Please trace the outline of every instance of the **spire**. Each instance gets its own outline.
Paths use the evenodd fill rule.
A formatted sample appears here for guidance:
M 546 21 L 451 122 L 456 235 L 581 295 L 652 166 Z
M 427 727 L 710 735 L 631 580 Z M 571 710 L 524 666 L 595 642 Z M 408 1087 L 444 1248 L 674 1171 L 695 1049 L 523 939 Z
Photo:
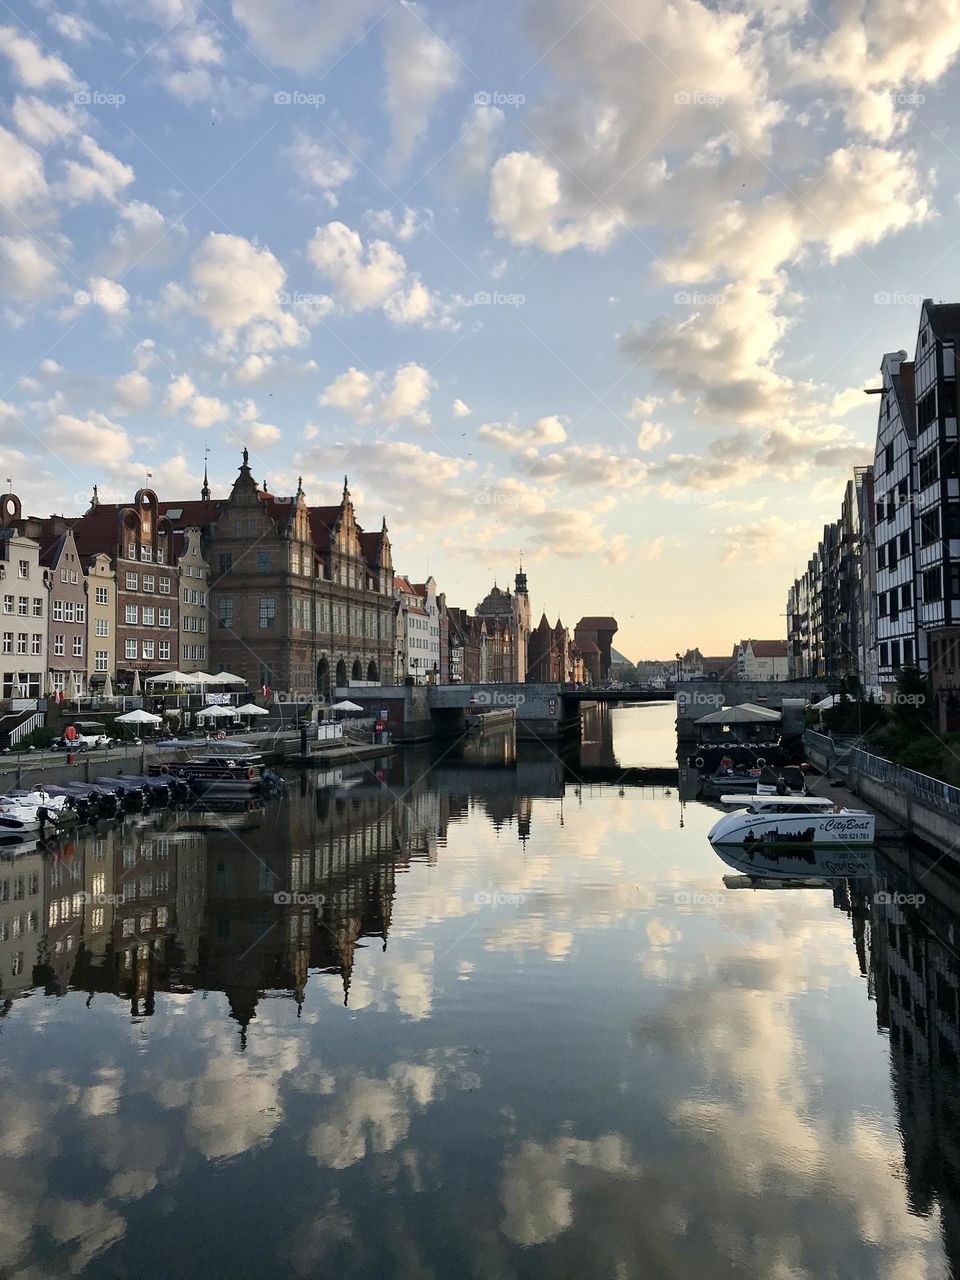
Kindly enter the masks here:
M 201 499 L 204 501 L 210 501 L 211 493 L 208 480 L 208 471 L 206 459 L 205 458 L 203 484 L 201 491 Z
M 302 474 L 298 478 L 298 483 L 296 495 L 299 498 L 304 496 L 304 493 L 302 483 Z
M 91 509 L 95 508 L 99 506 L 98 488 L 97 484 L 93 484 L 93 489 L 91 503 Z

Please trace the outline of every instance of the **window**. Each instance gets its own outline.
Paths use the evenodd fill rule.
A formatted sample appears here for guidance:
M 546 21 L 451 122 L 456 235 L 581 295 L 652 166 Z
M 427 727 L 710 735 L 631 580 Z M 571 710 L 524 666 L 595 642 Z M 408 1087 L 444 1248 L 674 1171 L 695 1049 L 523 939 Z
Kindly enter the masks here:
M 98 650 L 95 653 L 95 672 L 108 672 L 108 651 Z
M 936 482 L 939 478 L 940 473 L 939 466 L 939 455 L 935 447 L 920 458 L 918 467 L 919 481 L 919 486 L 921 490 Z
M 233 598 L 227 597 L 217 599 L 217 607 L 218 627 L 221 629 L 232 629 L 234 625 L 234 603 Z
M 218 558 L 219 572 L 222 575 L 230 573 L 232 569 L 232 553 L 220 553 Z
M 138 609 L 136 605 L 125 605 L 125 623 L 128 625 L 136 625 L 138 620 Z
M 68 583 L 68 573 L 66 567 L 60 569 L 60 581 L 65 584 Z
M 272 569 L 272 553 L 269 551 L 257 551 L 257 571 L 270 573 Z
M 128 659 L 136 659 L 138 650 L 137 643 L 135 639 L 129 639 L 125 641 L 125 657 Z
M 159 593 L 168 595 L 171 594 L 171 579 L 167 577 L 161 577 L 159 580 Z
M 34 597 L 32 604 L 32 613 L 34 617 L 43 617 L 43 603 L 42 598 Z
M 3 654 L 13 654 L 13 632 L 5 631 L 7 632 L 3 632 L 2 643 L 2 650 Z
M 900 556 L 906 556 L 910 554 L 910 535 L 909 531 L 901 533 L 899 540 L 899 550 Z
M 158 611 L 158 625 L 161 627 L 171 627 L 171 608 L 160 608 Z
M 920 540 L 921 546 L 928 546 L 940 539 L 941 531 L 941 520 L 939 507 L 922 514 L 920 518 Z
M 25 617 L 29 615 L 29 598 L 25 596 L 18 596 L 18 615 Z
M 147 562 L 152 561 L 153 555 L 152 546 L 148 544 L 141 546 L 141 560 Z
M 139 578 L 137 573 L 133 572 L 127 572 L 125 576 L 125 584 L 127 590 L 138 590 Z
M 14 611 L 14 598 L 12 594 L 10 595 L 4 595 L 3 600 L 3 612 L 7 614 L 12 614 Z
M 182 603 L 186 605 L 190 605 L 190 590 L 187 588 L 183 588 L 182 593 Z
M 153 592 L 155 588 L 155 576 L 144 574 L 142 580 L 142 588 L 144 592 Z
M 884 455 L 884 471 L 889 472 L 893 469 L 894 458 L 893 443 L 889 443 L 885 446 Z
M 142 643 L 142 657 L 145 659 L 153 659 L 154 655 L 154 640 L 144 640 Z
M 95 601 L 97 605 L 108 605 L 108 588 L 105 586 L 97 586 L 95 589 Z
M 30 575 L 29 572 L 29 561 L 25 560 L 19 560 L 18 567 L 18 575 L 20 579 L 28 579 Z
M 84 652 L 84 642 L 83 637 L 78 635 L 73 637 L 73 656 L 78 657 L 82 657 Z
M 950 596 L 954 599 L 960 598 L 960 564 L 952 563 L 950 566 Z
M 42 633 L 33 633 L 31 639 L 31 654 L 37 656 L 41 654 L 42 650 Z
M 958 445 L 956 441 L 947 441 L 942 445 L 941 462 L 941 471 L 944 478 L 956 479 L 960 474 L 960 453 L 958 453 Z
M 64 621 L 72 624 L 76 620 L 76 607 L 73 601 L 64 601 Z
M 18 655 L 26 655 L 27 651 L 27 637 L 25 633 L 17 635 L 17 643 L 16 650 Z
M 155 607 L 145 606 L 142 609 L 142 626 L 155 626 Z
M 260 597 L 259 602 L 259 625 L 261 629 L 273 628 L 276 617 L 276 601 L 275 597 Z
M 917 432 L 925 430 L 937 418 L 935 392 L 932 387 L 926 394 L 917 401 L 916 409 L 917 417 Z
M 169 641 L 160 641 L 158 645 L 158 656 L 160 660 L 170 661 L 171 653 L 171 646 Z
M 891 666 L 897 668 L 901 665 L 900 658 L 900 642 L 895 640 L 890 643 Z
M 76 585 L 79 581 L 79 577 L 78 570 L 74 569 L 70 569 L 70 583 Z
M 941 570 L 939 566 L 922 573 L 922 578 L 924 603 L 942 599 L 942 589 Z
M 906 583 L 901 586 L 901 606 L 904 608 L 909 608 L 912 604 L 912 587 L 910 583 Z
M 55 656 L 63 656 L 65 652 L 65 642 L 63 634 L 55 634 L 53 644 L 53 652 Z
M 104 618 L 97 618 L 95 625 L 95 634 L 98 636 L 105 637 L 110 634 L 109 627 L 109 620 Z
M 156 559 L 157 564 L 163 564 L 165 561 L 165 551 L 162 546 L 158 546 L 157 550 Z
M 64 619 L 64 605 L 62 600 L 54 599 L 52 603 L 52 620 L 62 622 Z

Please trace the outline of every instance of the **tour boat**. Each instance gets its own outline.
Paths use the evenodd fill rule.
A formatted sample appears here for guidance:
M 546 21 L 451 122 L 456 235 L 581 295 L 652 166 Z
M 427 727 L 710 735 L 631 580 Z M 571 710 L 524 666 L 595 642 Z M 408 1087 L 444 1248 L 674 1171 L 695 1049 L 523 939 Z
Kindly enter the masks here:
M 0 798 L 0 829 L 13 832 L 40 831 L 48 825 L 54 828 L 63 827 L 77 821 L 77 815 L 70 804 L 68 798 L 61 795 L 51 795 L 42 788 L 37 788 L 31 791 L 18 791 L 7 793 Z
M 715 846 L 736 846 L 746 851 L 802 845 L 845 847 L 851 844 L 873 844 L 875 836 L 875 816 L 865 811 L 837 806 L 829 798 L 814 796 L 752 796 L 731 795 L 721 797 L 725 806 L 736 806 L 735 811 L 722 817 L 708 833 L 708 840 Z
M 150 773 L 155 776 L 172 776 L 186 781 L 194 793 L 202 797 L 227 799 L 259 795 L 265 787 L 261 757 L 255 754 L 231 754 L 225 753 L 190 759 L 185 762 L 150 766 Z

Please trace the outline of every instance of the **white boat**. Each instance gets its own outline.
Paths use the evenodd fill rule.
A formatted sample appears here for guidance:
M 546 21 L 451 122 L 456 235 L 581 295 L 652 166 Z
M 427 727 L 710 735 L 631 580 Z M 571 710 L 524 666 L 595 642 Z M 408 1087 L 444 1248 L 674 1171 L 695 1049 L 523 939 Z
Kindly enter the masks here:
M 755 796 L 730 795 L 720 798 L 725 806 L 735 806 L 735 811 L 722 817 L 707 834 L 712 845 L 738 847 L 748 852 L 769 848 L 811 845 L 826 847 L 846 847 L 852 844 L 873 844 L 875 836 L 875 816 L 863 810 L 843 808 L 827 798 L 814 796 Z
M 19 791 L 0 797 L 0 830 L 19 832 L 24 831 L 36 831 L 47 825 L 55 828 L 76 821 L 76 815 L 66 796 L 48 794 L 42 787 L 29 791 Z

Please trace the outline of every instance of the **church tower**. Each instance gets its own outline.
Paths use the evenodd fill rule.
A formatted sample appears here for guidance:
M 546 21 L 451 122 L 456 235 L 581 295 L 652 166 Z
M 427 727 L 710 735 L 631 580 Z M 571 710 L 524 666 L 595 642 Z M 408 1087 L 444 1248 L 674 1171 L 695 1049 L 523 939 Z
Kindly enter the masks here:
M 515 574 L 514 615 L 517 636 L 516 653 L 516 682 L 521 683 L 525 682 L 527 677 L 528 651 L 528 643 L 531 630 L 531 610 L 526 575 L 522 569 L 522 558 L 516 576 Z

